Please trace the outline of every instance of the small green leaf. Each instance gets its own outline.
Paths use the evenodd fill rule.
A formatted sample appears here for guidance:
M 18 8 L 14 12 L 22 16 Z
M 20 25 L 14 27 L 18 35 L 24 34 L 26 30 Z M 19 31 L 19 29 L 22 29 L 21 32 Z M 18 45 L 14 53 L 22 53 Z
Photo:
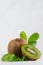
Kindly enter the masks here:
M 39 34 L 37 33 L 32 34 L 28 39 L 28 42 L 32 42 L 36 41 L 39 37 Z
M 27 36 L 25 32 L 23 30 L 20 34 L 20 37 L 26 40 L 27 40 Z
M 6 54 L 0 59 L 3 61 L 7 61 L 10 56 L 10 54 Z
M 20 58 L 19 57 L 18 61 L 26 61 L 26 58 L 24 57 Z
M 21 61 L 25 61 L 27 59 L 24 57 L 22 57 Z
M 13 53 L 8 59 L 9 62 L 12 62 L 17 60 L 17 58 Z
M 27 43 L 33 46 L 36 46 L 37 41 L 33 41 L 35 42 L 29 42 Z

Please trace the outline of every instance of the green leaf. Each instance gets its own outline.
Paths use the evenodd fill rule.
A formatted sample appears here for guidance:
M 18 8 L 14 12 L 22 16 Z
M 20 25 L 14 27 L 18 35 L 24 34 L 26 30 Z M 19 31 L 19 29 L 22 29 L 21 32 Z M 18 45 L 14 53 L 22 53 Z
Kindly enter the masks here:
M 17 60 L 17 55 L 16 57 L 13 53 L 8 59 L 9 62 L 12 62 Z
M 27 36 L 25 32 L 23 30 L 20 34 L 20 37 L 26 40 L 27 40 Z
M 24 57 L 22 57 L 21 61 L 25 61 L 27 59 Z
M 3 61 L 7 61 L 11 54 L 6 54 L 0 59 Z
M 17 56 L 16 56 L 13 54 L 5 54 L 2 58 L 1 60 L 3 61 L 7 61 L 12 62 L 17 60 Z
M 18 61 L 26 61 L 26 58 L 24 57 L 20 58 L 19 57 Z
M 6 61 L 12 62 L 19 61 L 23 61 L 27 59 L 24 57 L 20 58 L 13 54 L 6 54 L 0 59 L 5 62 Z
M 32 34 L 28 39 L 28 42 L 32 42 L 36 41 L 39 37 L 39 34 L 37 33 Z
M 39 35 L 38 33 L 33 33 L 28 39 L 28 44 L 32 44 L 30 45 L 36 44 L 37 39 L 38 41 Z
M 29 42 L 27 43 L 33 46 L 36 46 L 37 41 L 33 41 L 35 42 Z

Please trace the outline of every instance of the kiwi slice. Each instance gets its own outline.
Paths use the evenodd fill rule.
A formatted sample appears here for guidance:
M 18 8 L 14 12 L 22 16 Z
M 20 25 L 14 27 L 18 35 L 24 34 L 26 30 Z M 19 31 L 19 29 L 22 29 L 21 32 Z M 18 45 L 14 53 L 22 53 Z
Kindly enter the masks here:
M 36 60 L 40 58 L 41 54 L 41 53 L 38 49 L 33 46 L 29 45 L 23 45 L 21 48 L 23 56 L 24 56 L 31 60 Z

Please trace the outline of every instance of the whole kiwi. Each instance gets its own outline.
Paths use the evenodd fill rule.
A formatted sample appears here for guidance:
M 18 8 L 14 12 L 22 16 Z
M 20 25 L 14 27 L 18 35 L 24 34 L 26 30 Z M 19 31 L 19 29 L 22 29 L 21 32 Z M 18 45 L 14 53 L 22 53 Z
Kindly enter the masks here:
M 22 57 L 21 47 L 23 44 L 27 44 L 27 41 L 21 38 L 17 38 L 12 40 L 11 40 L 8 45 L 8 53 L 13 54 L 14 54 L 19 57 Z

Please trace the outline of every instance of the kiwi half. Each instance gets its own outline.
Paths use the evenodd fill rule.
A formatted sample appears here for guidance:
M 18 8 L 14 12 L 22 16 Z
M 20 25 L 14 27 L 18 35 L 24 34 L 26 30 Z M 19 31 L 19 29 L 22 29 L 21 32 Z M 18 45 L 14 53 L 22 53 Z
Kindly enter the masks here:
M 41 54 L 39 50 L 33 46 L 29 45 L 23 45 L 21 48 L 21 49 L 23 56 L 24 56 L 31 60 L 36 60 L 40 58 Z

